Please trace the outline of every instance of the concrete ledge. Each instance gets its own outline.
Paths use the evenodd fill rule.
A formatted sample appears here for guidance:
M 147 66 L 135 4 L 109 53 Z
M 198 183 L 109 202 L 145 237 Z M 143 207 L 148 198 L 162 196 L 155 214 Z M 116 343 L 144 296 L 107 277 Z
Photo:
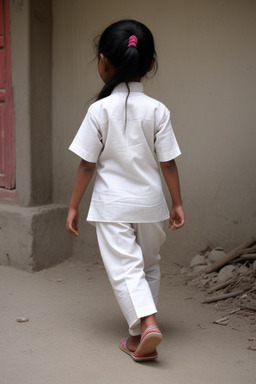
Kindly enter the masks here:
M 67 210 L 67 206 L 54 204 L 47 205 L 36 207 L 24 207 L 0 204 L 0 264 L 11 266 L 29 271 L 37 271 L 57 264 L 72 256 L 72 237 L 66 232 L 65 225 Z

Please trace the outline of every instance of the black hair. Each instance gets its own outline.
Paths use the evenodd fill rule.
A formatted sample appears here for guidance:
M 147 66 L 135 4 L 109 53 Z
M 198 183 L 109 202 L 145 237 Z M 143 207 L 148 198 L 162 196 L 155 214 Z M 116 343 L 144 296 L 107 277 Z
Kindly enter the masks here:
M 152 63 L 153 59 L 155 60 L 154 68 L 156 73 L 157 68 L 156 55 L 153 36 L 150 30 L 143 24 L 134 20 L 123 20 L 114 23 L 105 29 L 96 45 L 98 60 L 100 59 L 100 54 L 104 55 L 116 69 L 115 73 L 109 81 L 104 85 L 97 98 L 99 100 L 110 95 L 113 90 L 119 83 L 124 82 L 128 85 L 128 82 L 137 77 L 142 77 L 146 75 Z M 129 38 L 134 34 L 138 40 L 136 47 L 132 46 L 128 46 Z

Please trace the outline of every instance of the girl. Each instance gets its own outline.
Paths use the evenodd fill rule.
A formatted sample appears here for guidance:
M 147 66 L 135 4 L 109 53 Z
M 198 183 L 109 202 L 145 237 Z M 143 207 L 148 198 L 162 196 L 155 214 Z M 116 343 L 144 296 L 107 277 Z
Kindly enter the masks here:
M 156 67 L 156 56 L 153 37 L 147 26 L 132 20 L 124 20 L 110 25 L 102 34 L 97 45 L 98 59 L 98 71 L 105 84 L 98 96 L 98 100 L 91 105 L 79 130 L 70 147 L 72 151 L 82 158 L 78 170 L 70 203 L 66 226 L 69 233 L 78 237 L 78 207 L 96 168 L 96 178 L 87 220 L 95 225 L 99 247 L 108 276 L 121 309 L 128 323 L 130 336 L 121 340 L 120 348 L 136 361 L 152 360 L 158 358 L 156 348 L 163 338 L 155 318 L 160 278 L 159 263 L 160 259 L 159 250 L 165 239 L 164 221 L 169 218 L 169 225 L 174 231 L 184 225 L 184 215 L 181 198 L 178 173 L 174 158 L 178 156 L 180 152 L 170 121 L 170 112 L 162 103 L 145 95 L 141 79 Z M 163 193 L 158 161 L 172 198 L 172 207 L 170 213 Z

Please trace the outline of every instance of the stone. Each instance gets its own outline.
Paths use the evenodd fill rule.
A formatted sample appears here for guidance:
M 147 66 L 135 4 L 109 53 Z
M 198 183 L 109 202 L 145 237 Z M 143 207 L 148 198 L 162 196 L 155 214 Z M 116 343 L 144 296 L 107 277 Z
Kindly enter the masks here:
M 224 266 L 220 271 L 218 275 L 218 281 L 220 282 L 224 282 L 228 280 L 237 276 L 237 274 L 236 267 L 232 265 L 226 265 L 228 266 Z
M 187 272 L 188 272 L 186 267 L 182 266 L 184 267 L 181 267 L 180 272 L 182 274 L 187 274 Z
M 20 323 L 24 323 L 29 321 L 29 319 L 25 317 L 20 317 L 15 320 Z
M 256 260 L 255 260 L 252 265 L 252 270 L 253 268 L 254 273 L 256 273 Z
M 238 273 L 241 275 L 246 275 L 250 273 L 251 271 L 250 267 L 249 269 L 245 264 L 239 267 L 241 268 L 238 269 Z
M 195 265 L 192 269 L 193 274 L 199 273 L 205 269 L 206 269 L 207 265 Z
M 207 264 L 205 258 L 203 257 L 205 256 L 197 255 L 193 257 L 191 261 L 190 266 L 192 268 L 199 265 L 205 265 Z
M 208 256 L 208 260 L 213 263 L 219 260 L 225 256 L 226 256 L 226 253 L 221 250 L 217 249 L 213 249 L 209 254 Z

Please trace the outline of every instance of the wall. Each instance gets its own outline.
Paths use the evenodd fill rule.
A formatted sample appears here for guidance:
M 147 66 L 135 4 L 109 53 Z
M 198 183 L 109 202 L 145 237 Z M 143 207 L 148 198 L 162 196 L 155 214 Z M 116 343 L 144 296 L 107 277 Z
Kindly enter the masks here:
M 10 2 L 11 51 L 12 59 L 12 79 L 15 111 L 16 141 L 16 186 L 19 203 L 24 206 L 49 203 L 51 201 L 52 183 L 51 167 L 52 163 L 51 134 L 51 51 L 52 23 L 51 0 L 39 0 L 23 1 L 15 0 Z
M 45 204 L 51 202 L 52 196 L 52 153 L 51 136 L 52 132 L 51 119 L 51 81 L 52 59 L 52 0 L 32 0 L 30 9 L 30 81 L 31 103 L 31 147 L 32 197 L 31 195 L 32 204 Z
M 29 40 L 30 28 L 29 15 L 30 11 L 28 2 L 22 3 L 15 1 L 10 3 L 10 20 L 12 75 L 13 94 L 15 110 L 15 130 L 16 152 L 16 187 L 19 192 L 19 199 L 22 205 L 29 205 L 31 198 L 31 170 L 32 166 L 30 146 L 30 72 L 30 45 Z
M 256 2 L 248 0 L 198 0 L 194 1 L 162 0 L 156 2 L 151 0 L 131 1 L 124 3 L 114 0 L 109 0 L 107 5 L 79 0 L 54 0 L 53 5 L 53 79 L 52 86 L 53 136 L 53 200 L 65 204 L 69 200 L 77 165 L 79 160 L 67 149 L 80 124 L 92 97 L 96 95 L 102 84 L 98 76 L 92 41 L 108 24 L 123 18 L 135 18 L 147 24 L 155 36 L 159 62 L 159 70 L 155 78 L 145 81 L 145 89 L 148 94 L 163 101 L 171 110 L 174 129 L 183 153 L 177 160 L 180 173 L 184 204 L 187 217 L 186 228 L 176 233 L 170 233 L 163 250 L 164 257 L 183 263 L 188 263 L 191 257 L 209 243 L 214 246 L 222 245 L 227 251 L 255 233 L 256 223 L 255 186 L 255 141 L 256 57 L 255 47 L 256 25 Z M 75 253 L 90 257 L 90 252 L 95 250 L 95 240 L 93 228 L 83 224 L 90 198 L 90 190 L 82 204 L 81 227 L 81 239 L 75 242 Z
M 12 63 L 12 82 L 14 102 L 16 145 L 16 199 L 12 201 L 11 198 L 0 198 L 0 264 L 26 269 L 30 271 L 42 269 L 58 263 L 72 255 L 72 239 L 67 234 L 65 228 L 65 220 L 67 212 L 67 205 L 54 203 L 52 199 L 52 145 L 51 86 L 52 52 L 52 0 L 10 0 L 11 57 Z

